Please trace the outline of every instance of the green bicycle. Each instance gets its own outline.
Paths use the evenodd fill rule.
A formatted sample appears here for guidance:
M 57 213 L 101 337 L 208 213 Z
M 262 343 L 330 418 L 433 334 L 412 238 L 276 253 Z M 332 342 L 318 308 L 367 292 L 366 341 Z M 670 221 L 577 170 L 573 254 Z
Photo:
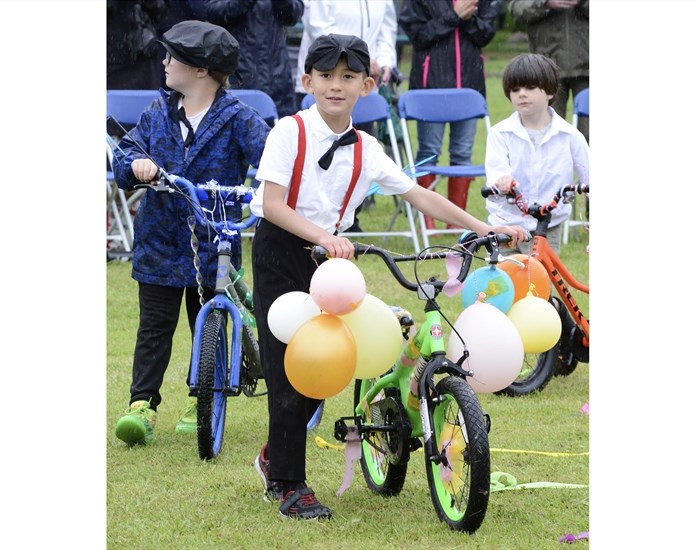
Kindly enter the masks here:
M 454 254 L 463 258 L 457 280 L 462 282 L 468 273 L 475 253 L 484 246 L 490 254 L 489 263 L 497 263 L 500 244 L 510 241 L 507 235 L 493 234 L 479 238 L 473 233 L 464 236 L 457 247 L 430 247 L 413 256 L 394 256 L 383 248 L 355 243 L 355 257 L 373 253 L 382 259 L 401 286 L 417 293 L 419 298 L 425 301 L 425 321 L 414 335 L 406 340 L 401 357 L 389 371 L 377 378 L 354 381 L 354 415 L 339 418 L 335 423 L 334 437 L 343 442 L 359 437 L 361 444 L 361 468 L 367 484 L 372 491 L 383 496 L 395 496 L 402 490 L 406 476 L 410 453 L 424 446 L 427 477 L 432 501 L 438 517 L 452 529 L 472 533 L 480 527 L 486 514 L 490 485 L 489 416 L 484 413 L 474 391 L 465 379 L 473 374 L 460 366 L 469 355 L 464 345 L 464 354 L 457 363 L 445 356 L 446 347 L 442 327 L 443 320 L 451 325 L 441 312 L 436 300 L 446 282 L 432 277 L 423 282 L 417 276 L 418 263 Z M 414 325 L 412 317 L 406 310 L 394 308 L 405 337 Z M 415 282 L 408 280 L 396 264 L 402 261 L 414 261 Z M 314 247 L 315 256 L 320 257 L 320 252 Z M 461 338 L 452 326 L 454 336 Z

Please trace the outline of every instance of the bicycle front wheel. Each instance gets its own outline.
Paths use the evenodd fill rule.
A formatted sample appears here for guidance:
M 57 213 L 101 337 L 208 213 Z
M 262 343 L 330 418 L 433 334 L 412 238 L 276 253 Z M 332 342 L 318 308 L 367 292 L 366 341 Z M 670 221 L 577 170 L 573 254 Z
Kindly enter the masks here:
M 226 323 L 223 315 L 217 311 L 213 311 L 208 317 L 205 322 L 202 333 L 198 382 L 198 410 L 197 414 L 198 428 L 198 448 L 200 459 L 207 460 L 217 457 L 222 447 L 224 434 L 227 396 L 224 390 L 226 384 L 228 365 Z
M 480 527 L 486 514 L 490 488 L 490 453 L 484 414 L 473 390 L 463 379 L 449 376 L 439 381 L 436 388 L 439 399 L 434 405 L 432 430 L 439 457 L 439 464 L 426 456 L 426 468 L 431 497 L 438 517 L 454 530 L 472 533 Z
M 367 484 L 372 491 L 383 496 L 394 496 L 400 493 L 403 487 L 407 472 L 408 464 L 408 456 L 404 456 L 404 446 L 408 443 L 400 439 L 398 426 L 401 422 L 400 417 L 399 400 L 382 392 L 374 399 L 362 419 L 365 424 L 372 425 L 387 426 L 393 428 L 393 432 L 379 431 L 369 432 L 360 444 L 362 448 L 360 462 L 361 468 Z M 374 384 L 374 379 L 355 379 L 354 401 L 355 407 Z M 381 407 L 376 406 L 377 402 L 388 398 L 393 404 L 383 415 Z M 402 449 L 400 458 L 395 457 L 389 450 L 398 448 Z M 389 389 L 388 391 L 398 394 L 398 389 Z

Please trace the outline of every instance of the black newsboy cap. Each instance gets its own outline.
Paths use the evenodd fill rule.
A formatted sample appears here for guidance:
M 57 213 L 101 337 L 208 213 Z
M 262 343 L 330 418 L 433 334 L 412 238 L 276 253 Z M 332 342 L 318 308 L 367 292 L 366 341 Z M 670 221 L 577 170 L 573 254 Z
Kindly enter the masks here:
M 370 56 L 367 44 L 361 39 L 352 35 L 329 34 L 320 36 L 312 43 L 308 51 L 305 63 L 305 73 L 309 74 L 313 68 L 319 70 L 331 70 L 335 68 L 342 54 L 346 56 L 348 67 L 353 71 L 370 73 Z
M 205 68 L 227 74 L 233 74 L 238 66 L 240 50 L 237 40 L 225 28 L 203 21 L 189 20 L 177 23 L 164 33 L 162 43 L 165 48 L 174 58 L 183 63 L 191 66 Z

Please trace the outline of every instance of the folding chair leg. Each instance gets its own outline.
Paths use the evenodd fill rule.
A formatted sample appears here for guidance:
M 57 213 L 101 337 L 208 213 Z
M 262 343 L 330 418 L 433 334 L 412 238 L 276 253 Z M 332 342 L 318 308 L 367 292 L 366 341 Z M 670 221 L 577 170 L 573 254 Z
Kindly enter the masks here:
M 448 199 L 453 203 L 464 210 L 467 208 L 467 199 L 470 185 L 474 178 L 466 177 L 449 177 L 448 182 Z M 449 224 L 448 223 L 447 228 L 451 229 L 455 227 Z

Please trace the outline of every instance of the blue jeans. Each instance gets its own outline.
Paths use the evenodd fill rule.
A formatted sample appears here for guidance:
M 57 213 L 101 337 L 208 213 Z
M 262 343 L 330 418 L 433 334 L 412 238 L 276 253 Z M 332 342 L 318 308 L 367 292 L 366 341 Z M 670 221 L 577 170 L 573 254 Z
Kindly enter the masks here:
M 477 126 L 478 119 L 471 119 L 465 121 L 450 123 L 449 140 L 449 156 L 451 165 L 470 165 Z M 418 151 L 415 161 L 418 162 L 433 155 L 436 157 L 425 164 L 437 165 L 441 153 L 444 131 L 446 123 L 429 123 L 417 121 Z

